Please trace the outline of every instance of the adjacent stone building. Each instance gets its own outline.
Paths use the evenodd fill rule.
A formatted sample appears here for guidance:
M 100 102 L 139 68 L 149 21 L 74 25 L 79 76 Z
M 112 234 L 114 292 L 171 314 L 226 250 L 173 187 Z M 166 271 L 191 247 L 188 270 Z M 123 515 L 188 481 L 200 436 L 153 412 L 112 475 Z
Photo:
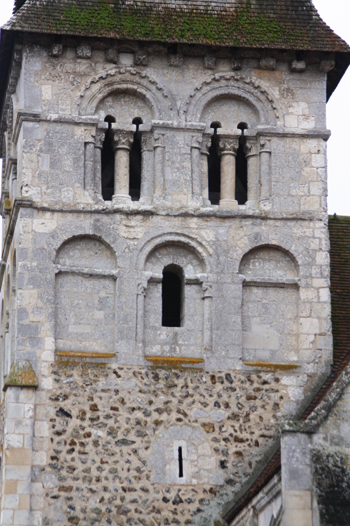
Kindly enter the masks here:
M 276 448 L 279 426 L 284 420 L 298 417 L 330 372 L 333 359 L 328 221 L 325 105 L 349 64 L 350 48 L 326 26 L 309 0 L 263 2 L 256 0 L 169 2 L 149 0 L 122 3 L 111 0 L 16 0 L 13 18 L 2 28 L 0 54 L 2 184 L 3 250 L 0 270 L 1 290 L 2 484 L 1 525 L 142 525 L 191 524 L 221 526 L 234 520 L 234 502 Z M 283 513 L 281 490 L 274 490 L 277 497 L 260 506 L 258 525 L 295 524 L 296 515 Z

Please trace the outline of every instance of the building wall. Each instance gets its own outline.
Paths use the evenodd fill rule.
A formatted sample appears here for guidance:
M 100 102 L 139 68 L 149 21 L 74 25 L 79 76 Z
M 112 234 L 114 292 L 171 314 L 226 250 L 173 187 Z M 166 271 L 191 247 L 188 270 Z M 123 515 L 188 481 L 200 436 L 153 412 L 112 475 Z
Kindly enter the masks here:
M 24 448 L 24 437 L 4 442 L 3 491 L 4 524 L 58 524 L 67 521 L 71 524 L 103 523 L 116 524 L 220 524 L 221 505 L 232 498 L 266 450 L 281 419 L 295 413 L 319 375 L 327 373 L 331 360 L 331 341 L 326 185 L 325 73 L 320 71 L 320 57 L 314 56 L 302 73 L 291 72 L 289 58 L 282 54 L 267 62 L 253 53 L 234 62 L 225 51 L 214 57 L 199 47 L 177 55 L 159 44 L 136 50 L 124 44 L 116 55 L 93 42 L 82 44 L 72 40 L 61 45 L 41 42 L 23 43 L 21 69 L 11 107 L 7 143 L 4 174 L 3 201 L 5 243 L 2 282 L 3 377 L 9 372 L 12 361 L 31 363 L 39 381 L 32 414 L 21 432 L 25 408 L 18 408 L 13 435 L 33 434 L 28 454 L 32 484 L 21 504 L 11 497 L 22 475 L 7 462 L 7 451 Z M 181 266 L 184 276 L 184 321 L 180 328 L 161 327 L 162 270 L 169 265 Z M 129 150 L 135 129 L 132 119 L 141 117 L 142 157 L 141 200 L 132 202 L 127 193 Z M 208 197 L 208 156 L 214 120 L 222 124 L 218 131 L 222 161 L 221 204 L 212 206 Z M 101 150 L 106 134 L 110 133 L 117 151 L 115 199 L 105 202 L 101 195 Z M 245 134 L 248 169 L 248 200 L 239 205 L 232 189 L 235 156 L 240 135 L 239 122 L 248 124 Z M 182 451 L 184 476 L 177 476 L 179 447 Z M 15 514 L 27 499 L 29 514 Z M 23 402 L 10 400 L 9 388 L 4 396 L 4 405 Z M 116 119 L 109 132 L 106 115 Z M 8 477 L 16 483 L 5 486 Z

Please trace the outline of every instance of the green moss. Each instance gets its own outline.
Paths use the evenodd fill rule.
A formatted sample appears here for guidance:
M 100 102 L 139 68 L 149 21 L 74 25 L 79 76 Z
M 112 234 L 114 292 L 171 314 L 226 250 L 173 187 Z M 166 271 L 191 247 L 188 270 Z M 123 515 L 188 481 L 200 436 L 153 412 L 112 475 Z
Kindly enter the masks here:
M 265 16 L 252 11 L 249 3 L 234 11 L 230 10 L 214 14 L 207 10 L 203 11 L 171 9 L 163 10 L 148 8 L 121 7 L 118 3 L 110 4 L 103 0 L 99 0 L 95 6 L 77 10 L 74 6 L 63 9 L 58 28 L 60 31 L 65 30 L 74 34 L 81 34 L 101 36 L 117 36 L 125 38 L 169 42 L 174 42 L 239 45 L 244 42 L 248 45 L 256 47 L 260 46 L 289 44 L 287 47 L 292 47 L 295 41 L 308 43 L 311 39 L 306 30 L 296 32 L 293 26 L 278 21 L 270 16 Z

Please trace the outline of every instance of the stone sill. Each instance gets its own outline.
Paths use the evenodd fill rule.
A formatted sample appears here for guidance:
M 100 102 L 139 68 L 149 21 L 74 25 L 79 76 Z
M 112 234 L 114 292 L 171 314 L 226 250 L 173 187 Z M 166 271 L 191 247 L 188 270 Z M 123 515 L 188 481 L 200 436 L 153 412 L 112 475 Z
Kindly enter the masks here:
M 154 366 L 159 367 L 171 368 L 182 369 L 187 369 L 204 370 L 204 359 L 198 358 L 179 357 L 157 356 L 145 356 L 145 360 L 149 362 Z

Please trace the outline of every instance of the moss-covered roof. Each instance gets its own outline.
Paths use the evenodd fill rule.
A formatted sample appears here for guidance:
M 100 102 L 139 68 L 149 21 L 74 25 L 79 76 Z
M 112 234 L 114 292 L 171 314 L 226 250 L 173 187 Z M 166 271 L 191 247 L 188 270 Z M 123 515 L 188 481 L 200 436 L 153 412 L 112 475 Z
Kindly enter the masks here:
M 249 47 L 333 51 L 348 52 L 350 48 L 322 21 L 310 0 L 195 0 L 191 2 L 183 0 L 136 0 L 28 0 L 23 4 L 17 0 L 16 6 L 20 7 L 12 18 L 3 28 L 9 30 L 97 37 L 105 37 L 175 43 L 190 43 Z

